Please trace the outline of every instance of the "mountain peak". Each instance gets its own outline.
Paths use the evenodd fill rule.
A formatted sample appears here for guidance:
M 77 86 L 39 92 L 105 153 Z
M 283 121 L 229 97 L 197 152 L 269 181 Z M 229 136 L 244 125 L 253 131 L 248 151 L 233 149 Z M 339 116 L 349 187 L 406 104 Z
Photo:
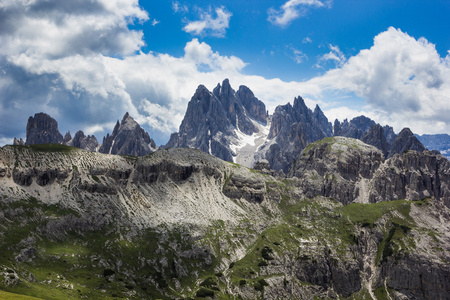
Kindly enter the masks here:
M 58 125 L 57 121 L 47 114 L 42 112 L 40 113 L 36 113 L 33 117 L 29 117 L 26 130 L 26 145 L 38 144 L 51 143 L 61 144 L 63 142 L 63 138 L 62 134 L 58 131 Z
M 129 114 L 130 113 L 126 112 L 122 120 L 122 122 L 123 124 L 126 120 L 127 119 L 131 118 L 132 119 Z
M 235 92 L 232 88 L 228 79 L 227 78 L 223 80 L 222 84 L 221 86 L 219 82 L 215 88 L 214 87 L 213 93 L 223 104 L 225 106 L 229 106 L 235 94 Z
M 195 148 L 225 160 L 231 161 L 236 160 L 240 150 L 249 143 L 254 147 L 255 134 L 260 132 L 262 127 L 267 124 L 267 113 L 264 103 L 257 99 L 249 88 L 241 86 L 237 93 L 233 90 L 228 79 L 224 79 L 222 83 L 218 83 L 212 93 L 202 86 L 199 87 L 189 103 L 183 120 L 179 128 L 178 134 L 172 134 L 170 140 L 164 147 Z M 252 161 L 253 157 L 247 161 Z
M 133 130 L 133 128 L 140 126 L 135 120 L 135 119 L 130 116 L 128 112 L 127 111 L 123 118 L 120 125 L 123 129 L 127 128 L 129 130 Z
M 228 78 L 225 78 L 222 83 L 222 88 L 225 89 L 231 89 L 231 86 Z
M 104 153 L 125 155 L 142 156 L 153 152 L 156 148 L 156 144 L 134 119 L 126 111 L 121 123 L 117 122 L 114 128 L 112 135 L 108 135 L 103 139 L 103 143 L 98 152 Z
M 395 154 L 401 154 L 406 151 L 408 150 L 412 150 L 420 152 L 422 152 L 426 149 L 423 145 L 417 138 L 409 128 L 403 128 L 393 142 L 390 151 L 388 155 L 388 158 L 392 157 Z
M 303 98 L 300 96 L 298 96 L 294 98 L 294 102 L 293 106 L 295 110 L 296 109 L 300 107 L 304 108 L 305 106 L 306 108 L 306 105 Z

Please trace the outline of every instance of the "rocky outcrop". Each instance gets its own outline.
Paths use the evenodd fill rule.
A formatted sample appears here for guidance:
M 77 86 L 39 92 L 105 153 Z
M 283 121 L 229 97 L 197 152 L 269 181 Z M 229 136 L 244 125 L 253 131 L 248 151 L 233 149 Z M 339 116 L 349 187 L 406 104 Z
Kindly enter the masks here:
M 388 154 L 390 148 L 385 135 L 384 129 L 381 125 L 377 124 L 373 124 L 367 132 L 362 135 L 360 139 L 365 143 L 373 146 L 381 150 L 385 158 Z
M 241 85 L 236 93 L 237 102 L 241 102 L 244 107 L 251 118 L 265 125 L 267 122 L 268 112 L 267 114 L 266 108 L 263 102 L 256 98 L 251 90 L 248 87 Z
M 143 156 L 153 152 L 157 149 L 155 142 L 150 137 L 148 133 L 143 130 L 140 126 L 127 112 L 122 119 L 121 123 L 117 122 L 111 135 L 107 134 L 107 136 L 103 138 L 103 142 L 98 151 L 101 153 L 137 156 Z M 89 136 L 84 140 L 91 148 L 95 143 L 94 138 Z M 80 136 L 85 136 L 81 132 Z
M 390 149 L 389 153 L 387 157 L 391 157 L 395 154 L 400 154 L 406 151 L 411 150 L 422 152 L 426 149 L 425 148 L 421 142 L 416 138 L 409 128 L 404 128 L 398 135 L 393 142 L 390 148 Z
M 450 162 L 441 155 L 426 150 L 423 152 L 409 151 L 401 155 L 395 155 L 389 159 L 375 172 L 371 181 L 372 188 L 369 197 L 371 203 L 393 199 L 398 199 L 419 200 L 428 197 L 433 197 L 442 201 L 450 208 Z
M 33 117 L 29 117 L 26 129 L 26 145 L 41 144 L 53 143 L 57 144 L 61 144 L 63 141 L 63 137 L 58 129 L 58 124 L 56 120 L 51 117 L 47 114 L 43 113 L 38 113 Z
M 388 125 L 386 125 L 383 127 L 386 140 L 389 146 L 391 146 L 393 142 L 397 136 L 394 131 L 392 127 Z
M 14 138 L 13 143 L 13 145 L 24 145 L 25 143 L 21 137 L 20 139 Z
M 376 171 L 384 161 L 384 157 L 381 151 L 358 140 L 349 138 L 339 137 L 334 137 L 325 139 L 310 145 L 299 155 L 293 167 L 288 174 L 289 177 L 296 177 L 300 178 L 301 186 L 306 196 L 312 198 L 316 196 L 320 196 L 331 197 L 344 204 L 348 204 L 352 202 L 360 196 L 358 182 L 365 180 L 371 179 Z
M 450 284 L 447 279 L 450 275 L 450 268 L 442 269 L 442 265 L 432 262 L 427 258 L 421 255 L 410 254 L 407 257 L 403 256 L 392 258 L 382 264 L 380 277 L 380 281 L 384 278 L 390 278 L 386 285 L 391 289 L 397 291 L 394 295 L 398 294 L 399 298 L 403 297 L 407 299 L 446 299 L 450 290 Z M 384 282 L 378 282 L 378 286 L 383 286 Z
M 310 143 L 314 142 L 323 138 L 331 135 L 333 128 L 317 105 L 314 112 L 307 107 L 301 97 L 296 97 L 292 106 L 289 102 L 287 105 L 277 107 L 272 117 L 272 122 L 269 133 L 268 139 L 273 139 L 274 142 L 266 146 L 263 150 L 267 151 L 265 157 L 269 162 L 272 169 L 287 172 L 300 152 Z
M 70 135 L 70 131 L 68 131 L 65 135 L 63 140 L 63 144 L 66 145 L 67 145 L 67 144 L 72 138 L 71 133 Z
M 236 147 L 241 143 L 241 136 L 248 136 L 260 132 L 256 122 L 263 124 L 267 124 L 267 117 L 264 103 L 258 100 L 247 87 L 241 86 L 237 93 L 232 89 L 227 78 L 222 83 L 217 85 L 211 93 L 203 84 L 199 86 L 190 101 L 184 118 L 177 133 L 172 134 L 169 141 L 163 148 L 192 148 L 199 149 L 205 152 L 227 161 L 231 161 L 238 155 Z
M 360 116 L 352 119 L 349 123 L 346 118 L 341 124 L 336 118 L 334 125 L 334 136 L 341 136 L 359 139 L 361 138 L 363 134 L 367 132 L 375 123 L 373 120 L 364 116 Z
M 91 135 L 85 136 L 84 132 L 83 131 L 80 131 L 76 132 L 75 136 L 68 141 L 63 144 L 73 147 L 81 148 L 82 149 L 93 152 L 96 152 L 99 146 L 100 146 L 95 136 Z
M 350 122 L 346 119 L 341 123 L 336 119 L 334 123 L 334 136 L 341 136 L 359 139 L 368 144 L 376 147 L 381 150 L 386 157 L 388 156 L 390 148 L 394 140 L 397 136 L 394 132 L 392 127 L 387 125 L 383 127 L 379 124 L 377 124 L 369 118 L 364 116 L 360 116 L 352 119 Z
M 440 200 L 448 206 L 450 202 L 450 178 L 449 174 L 450 162 L 442 156 L 428 151 L 422 152 L 412 151 L 384 160 L 384 156 L 379 149 L 365 144 L 358 140 L 340 137 L 324 139 L 308 146 L 297 159 L 295 164 L 288 174 L 299 178 L 300 186 L 307 197 L 324 196 L 333 198 L 344 204 L 356 201 L 366 203 L 372 203 L 397 199 L 418 200 L 428 197 L 433 197 Z
M 30 169 L 22 171 L 16 169 L 12 171 L 13 176 L 13 180 L 16 184 L 24 186 L 30 186 L 34 180 L 40 186 L 45 186 L 53 183 L 56 179 L 59 182 L 61 182 L 69 176 L 66 170 L 52 169 L 45 169 L 41 170 L 35 169 Z
M 27 138 L 25 144 L 21 138 L 20 140 L 14 139 L 14 145 L 21 145 L 48 144 L 52 143 L 61 144 L 86 150 L 93 152 L 97 152 L 123 155 L 142 156 L 148 154 L 154 151 L 158 148 L 147 132 L 145 132 L 135 120 L 126 113 L 120 124 L 118 120 L 112 134 L 104 137 L 102 146 L 99 144 L 95 136 L 91 135 L 85 136 L 84 131 L 77 131 L 73 139 L 70 132 L 66 132 L 64 139 L 58 130 L 58 126 L 56 121 L 48 115 L 43 113 L 39 113 L 29 118 L 27 126 Z
M 232 136 L 233 134 L 230 120 L 227 117 L 224 109 L 216 97 L 205 87 L 201 84 L 197 89 L 189 104 L 184 118 L 180 126 L 179 132 L 172 134 L 169 141 L 163 148 L 194 148 L 198 149 L 227 161 L 232 161 L 232 154 L 228 144 L 227 136 Z
M 255 179 L 237 175 L 233 175 L 229 178 L 227 178 L 226 182 L 223 188 L 223 193 L 228 197 L 234 199 L 244 199 L 250 202 L 261 203 L 265 199 L 266 191 L 265 183 Z

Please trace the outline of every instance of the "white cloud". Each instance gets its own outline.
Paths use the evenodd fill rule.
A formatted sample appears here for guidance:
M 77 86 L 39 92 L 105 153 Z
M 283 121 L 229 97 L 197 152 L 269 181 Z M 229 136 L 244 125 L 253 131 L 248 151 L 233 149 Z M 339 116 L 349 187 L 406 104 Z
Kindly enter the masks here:
M 323 76 L 309 80 L 310 84 L 317 85 L 322 90 L 333 90 L 345 93 L 352 92 L 367 101 L 373 111 L 379 111 L 384 117 L 385 123 L 392 125 L 397 131 L 406 126 L 410 127 L 413 131 L 420 134 L 427 133 L 450 132 L 450 56 L 441 59 L 434 46 L 424 38 L 415 39 L 402 31 L 391 27 L 374 38 L 374 45 L 369 49 L 362 50 L 356 55 L 350 58 L 340 67 L 326 72 Z
M 172 10 L 176 13 L 180 12 L 181 13 L 187 13 L 189 12 L 189 8 L 185 5 L 181 5 L 178 1 L 173 1 L 172 4 Z
M 304 62 L 304 61 L 308 59 L 307 55 L 305 54 L 301 51 L 292 47 L 290 47 L 291 52 L 292 50 L 293 55 L 292 59 L 298 64 L 300 64 Z
M 404 125 L 419 133 L 435 133 L 450 132 L 450 54 L 442 59 L 431 44 L 423 38 L 417 40 L 398 30 L 391 28 L 375 37 L 373 46 L 346 60 L 343 65 L 307 82 L 285 82 L 277 78 L 272 79 L 244 74 L 246 63 L 238 57 L 225 55 L 213 50 L 211 46 L 194 38 L 185 45 L 183 55 L 176 57 L 162 53 L 149 53 L 135 52 L 143 45 L 141 33 L 126 28 L 130 20 L 148 20 L 148 14 L 140 10 L 136 1 L 110 1 L 106 4 L 98 1 L 55 1 L 51 2 L 53 8 L 44 12 L 36 0 L 26 13 L 20 1 L 1 2 L 0 12 L 0 143 L 15 137 L 25 137 L 25 127 L 28 116 L 41 111 L 48 113 L 58 120 L 62 132 L 83 129 L 87 135 L 95 133 L 100 141 L 103 135 L 111 131 L 115 122 L 127 111 L 161 144 L 166 143 L 171 132 L 177 131 L 189 101 L 200 83 L 211 90 L 226 77 L 235 89 L 242 84 L 247 86 L 273 111 L 276 106 L 291 101 L 298 95 L 303 96 L 310 108 L 319 103 L 330 118 L 342 116 L 353 117 L 361 112 L 381 123 L 393 125 L 398 132 Z M 325 97 L 329 93 L 353 93 L 368 101 L 362 109 L 345 110 L 335 104 L 330 105 Z M 111 41 L 97 43 L 98 36 L 113 36 Z M 92 26 L 78 25 L 76 21 L 90 21 Z M 36 29 L 37 24 L 44 26 L 46 33 Z M 54 15 L 59 16 L 61 22 L 55 22 Z M 82 45 L 75 43 L 76 39 L 82 39 Z M 331 52 L 339 53 L 337 48 L 330 48 Z M 18 21 L 12 28 L 12 18 Z M 79 2 L 84 5 L 74 7 Z
M 182 29 L 186 32 L 191 33 L 195 35 L 211 35 L 217 37 L 225 37 L 226 29 L 229 28 L 229 23 L 232 13 L 228 12 L 223 6 L 215 9 L 216 17 L 214 18 L 211 11 L 211 8 L 207 11 L 200 10 L 200 20 L 188 22 L 188 24 Z
M 289 0 L 278 9 L 270 8 L 268 11 L 268 21 L 277 26 L 286 27 L 296 19 L 302 17 L 306 15 L 309 7 L 315 7 L 317 8 L 329 6 L 331 2 L 327 2 L 319 0 Z
M 302 43 L 306 44 L 307 43 L 312 43 L 312 39 L 309 37 L 305 37 L 302 41 Z
M 330 52 L 323 55 L 319 58 L 319 62 L 314 66 L 319 67 L 321 67 L 323 63 L 325 63 L 328 61 L 334 61 L 335 65 L 335 66 L 340 67 L 346 62 L 346 58 L 342 51 L 340 50 L 338 46 L 334 46 L 330 44 L 329 46 L 330 50 Z
M 130 54 L 140 49 L 144 44 L 141 31 L 133 31 L 128 29 L 127 25 L 135 20 L 142 21 L 148 20 L 148 14 L 139 7 L 137 0 L 126 1 L 122 0 L 104 0 L 90 1 L 86 0 L 74 1 L 66 1 L 51 0 L 47 1 L 32 1 L 23 6 L 21 2 L 8 2 L 0 11 L 0 27 L 4 29 L 0 31 L 0 55 L 17 55 L 22 54 L 44 58 L 60 57 L 77 54 L 85 55 L 89 53 L 101 53 L 105 55 L 121 56 Z
M 159 20 L 153 19 L 151 25 L 154 26 L 155 26 L 161 22 Z
M 204 42 L 199 43 L 198 39 L 194 39 L 187 43 L 184 49 L 185 53 L 184 58 L 188 61 L 194 62 L 196 66 L 207 66 L 209 70 L 220 70 L 230 72 L 239 72 L 244 68 L 246 64 L 240 59 L 234 56 L 229 57 L 225 56 L 221 56 L 218 52 L 213 52 L 210 46 Z

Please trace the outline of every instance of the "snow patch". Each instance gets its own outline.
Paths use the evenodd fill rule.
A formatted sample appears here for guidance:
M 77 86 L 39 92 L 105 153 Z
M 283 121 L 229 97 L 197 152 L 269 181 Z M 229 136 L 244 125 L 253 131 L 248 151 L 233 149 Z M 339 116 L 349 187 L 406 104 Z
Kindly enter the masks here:
M 268 135 L 270 130 L 271 123 L 269 122 L 265 125 L 259 123 L 253 120 L 252 121 L 253 123 L 258 130 L 258 132 L 248 135 L 243 133 L 237 125 L 234 131 L 237 138 L 231 141 L 230 148 L 235 155 L 233 157 L 233 162 L 240 164 L 247 167 L 252 167 L 257 160 L 255 157 L 257 151 L 267 140 Z
M 115 141 L 115 139 L 114 139 L 109 150 L 109 153 L 107 154 L 111 154 L 111 152 L 113 148 Z
M 211 139 L 209 139 L 209 154 L 213 155 L 212 154 L 211 143 Z

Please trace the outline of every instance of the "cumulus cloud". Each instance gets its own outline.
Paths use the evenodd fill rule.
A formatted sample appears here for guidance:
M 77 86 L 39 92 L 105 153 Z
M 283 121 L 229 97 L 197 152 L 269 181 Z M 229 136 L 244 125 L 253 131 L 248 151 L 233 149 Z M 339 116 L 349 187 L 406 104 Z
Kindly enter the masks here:
M 58 120 L 62 132 L 82 129 L 88 134 L 97 133 L 99 139 L 112 128 L 115 122 L 127 111 L 155 136 L 159 143 L 165 143 L 169 134 L 177 130 L 185 111 L 189 98 L 199 84 L 206 84 L 212 87 L 223 79 L 240 73 L 246 64 L 238 57 L 221 55 L 205 43 L 194 39 L 186 44 L 184 56 L 174 57 L 166 54 L 136 52 L 144 45 L 141 32 L 128 29 L 127 25 L 133 22 L 149 21 L 148 14 L 139 8 L 137 1 L 91 1 L 83 0 L 66 2 L 56 1 L 33 1 L 27 6 L 28 2 L 14 1 L 4 2 L 0 8 L 0 114 L 0 140 L 4 143 L 15 136 L 23 137 L 28 116 L 41 111 L 48 113 Z
M 225 78 L 229 78 L 233 88 L 237 89 L 240 84 L 246 85 L 273 111 L 276 106 L 293 100 L 296 95 L 303 95 L 309 108 L 318 103 L 330 117 L 350 117 L 363 113 L 383 124 L 392 124 L 397 131 L 406 125 L 418 133 L 450 132 L 449 106 L 450 84 L 450 55 L 442 59 L 432 44 L 422 38 L 417 40 L 398 30 L 391 28 L 375 37 L 373 46 L 348 59 L 340 66 L 306 82 L 285 82 L 279 79 L 245 74 L 246 62 L 235 56 L 228 56 L 213 50 L 210 45 L 195 38 L 185 44 L 184 53 L 177 57 L 162 53 L 140 53 L 140 48 L 143 44 L 141 32 L 128 29 L 130 22 L 150 21 L 147 13 L 139 8 L 137 1 L 102 1 L 98 0 L 60 1 L 3 1 L 0 5 L 0 143 L 11 143 L 14 136 L 25 138 L 25 128 L 28 117 L 42 111 L 56 118 L 61 132 L 83 130 L 88 134 L 95 134 L 99 140 L 113 128 L 115 122 L 127 111 L 144 127 L 159 144 L 166 143 L 171 132 L 177 131 L 192 95 L 199 84 L 203 84 L 211 90 Z M 345 110 L 336 103 L 329 104 L 329 93 L 352 93 L 367 101 L 362 109 Z M 35 29 L 35 24 L 46 24 L 47 33 Z M 89 20 L 96 26 L 75 25 Z M 101 41 L 103 36 L 112 36 L 111 42 Z M 18 21 L 13 22 L 11 15 Z M 79 45 L 74 40 L 82 41 Z
M 332 2 L 327 2 L 319 0 L 289 0 L 278 9 L 270 8 L 268 11 L 268 21 L 277 26 L 285 27 L 292 23 L 294 20 L 304 16 L 307 14 L 309 8 L 312 7 L 318 8 L 323 7 L 330 6 Z
M 132 31 L 126 26 L 136 20 L 140 22 L 148 20 L 148 14 L 139 7 L 137 0 L 128 1 L 120 0 L 99 0 L 93 1 L 89 0 L 67 1 L 50 0 L 44 1 L 6 1 L 0 9 L 0 45 L 0 55 L 24 54 L 38 58 L 56 58 L 78 54 L 85 55 L 91 53 L 101 53 L 105 55 L 123 56 L 139 50 L 144 44 L 141 31 Z
M 226 29 L 229 28 L 229 23 L 232 13 L 229 12 L 222 6 L 215 9 L 216 16 L 214 17 L 210 7 L 209 11 L 199 10 L 200 20 L 188 22 L 183 29 L 186 32 L 191 33 L 195 35 L 209 35 L 217 37 L 225 37 Z
M 317 85 L 322 90 L 331 90 L 354 93 L 367 101 L 373 111 L 379 111 L 386 123 L 394 125 L 396 130 L 400 130 L 404 126 L 408 126 L 417 133 L 425 133 L 450 132 L 450 54 L 443 59 L 436 50 L 434 45 L 424 38 L 416 39 L 401 31 L 392 27 L 375 37 L 373 46 L 369 49 L 362 50 L 356 55 L 348 59 L 341 67 L 330 70 L 320 77 L 315 78 L 309 81 L 310 84 Z

